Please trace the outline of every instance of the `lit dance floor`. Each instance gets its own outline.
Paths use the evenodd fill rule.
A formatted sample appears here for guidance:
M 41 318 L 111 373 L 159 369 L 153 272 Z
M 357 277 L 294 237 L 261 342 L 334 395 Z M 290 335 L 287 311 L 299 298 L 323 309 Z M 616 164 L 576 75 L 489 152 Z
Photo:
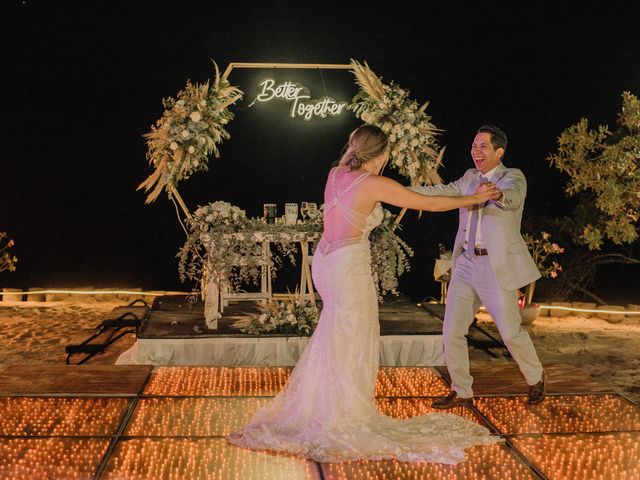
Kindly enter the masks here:
M 403 463 L 392 461 L 368 461 L 322 464 L 289 455 L 246 450 L 227 444 L 223 437 L 241 426 L 284 385 L 292 369 L 284 367 L 180 367 L 114 366 L 14 366 L 0 373 L 0 478 L 21 479 L 65 478 L 146 479 L 390 479 L 580 479 L 584 478 L 623 479 L 640 478 L 640 408 L 566 364 L 547 366 L 550 396 L 539 406 L 527 406 L 525 397 L 526 387 L 514 365 L 500 366 L 474 364 L 477 398 L 474 408 L 460 408 L 453 411 L 489 428 L 506 439 L 502 444 L 469 448 L 467 462 L 455 466 L 424 463 Z M 405 418 L 432 412 L 430 405 L 434 398 L 448 393 L 446 370 L 441 368 L 396 367 L 380 369 L 375 397 L 380 411 L 392 417 Z

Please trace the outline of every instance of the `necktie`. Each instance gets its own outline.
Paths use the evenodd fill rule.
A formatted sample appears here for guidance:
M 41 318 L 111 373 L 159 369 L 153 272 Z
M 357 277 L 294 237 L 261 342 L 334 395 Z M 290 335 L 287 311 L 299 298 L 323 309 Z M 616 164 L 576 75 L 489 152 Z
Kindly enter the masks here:
M 476 234 L 479 218 L 480 211 L 483 205 L 475 205 L 471 207 L 471 220 L 469 226 L 469 233 L 467 246 L 464 253 L 467 257 L 471 259 L 475 254 L 475 242 Z M 489 181 L 483 175 L 479 175 L 479 183 L 483 183 Z

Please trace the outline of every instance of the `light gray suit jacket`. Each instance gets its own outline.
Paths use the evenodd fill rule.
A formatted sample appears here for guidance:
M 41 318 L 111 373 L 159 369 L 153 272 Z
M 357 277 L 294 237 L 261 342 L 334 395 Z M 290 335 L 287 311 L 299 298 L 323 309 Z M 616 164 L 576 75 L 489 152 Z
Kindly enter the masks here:
M 487 249 L 490 262 L 501 287 L 507 290 L 516 290 L 536 280 L 541 276 L 520 233 L 521 222 L 527 186 L 525 177 L 519 169 L 505 167 L 501 162 L 496 168 L 492 181 L 504 194 L 499 202 L 491 200 L 485 204 L 482 214 L 482 236 Z M 437 185 L 411 188 L 412 191 L 428 195 L 443 195 L 448 196 L 473 195 L 479 183 L 479 172 L 475 169 L 468 169 L 460 179 L 445 185 Z M 459 224 L 452 254 L 452 269 L 455 270 L 457 260 L 462 252 L 466 235 L 467 220 L 470 210 L 466 208 L 459 208 Z

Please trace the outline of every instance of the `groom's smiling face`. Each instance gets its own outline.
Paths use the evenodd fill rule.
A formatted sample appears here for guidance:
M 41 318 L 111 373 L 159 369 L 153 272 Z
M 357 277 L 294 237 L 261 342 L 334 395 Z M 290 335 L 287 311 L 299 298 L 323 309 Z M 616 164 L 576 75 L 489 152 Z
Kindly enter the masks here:
M 477 169 L 482 173 L 487 173 L 499 164 L 504 153 L 504 149 L 502 148 L 495 149 L 491 142 L 491 134 L 487 132 L 481 132 L 476 135 L 472 144 L 471 151 L 472 158 Z

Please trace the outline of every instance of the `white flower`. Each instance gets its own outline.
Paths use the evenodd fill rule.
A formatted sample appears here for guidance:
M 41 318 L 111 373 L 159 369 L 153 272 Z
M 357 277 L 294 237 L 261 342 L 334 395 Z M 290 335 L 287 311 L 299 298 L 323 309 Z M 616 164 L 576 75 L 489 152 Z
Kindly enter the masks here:
M 202 100 L 201 102 L 200 100 L 200 105 L 202 106 L 206 106 L 206 100 Z
M 200 136 L 197 138 L 197 142 L 201 145 L 204 145 L 206 143 L 206 139 L 202 136 Z
M 176 150 L 178 149 L 179 145 L 175 142 L 171 142 L 170 145 L 170 149 L 175 151 Z
M 190 114 L 190 118 L 194 123 L 198 123 L 202 118 L 202 116 L 199 111 L 195 111 Z
M 419 143 L 417 139 L 415 139 L 415 138 L 411 140 L 410 144 L 413 148 L 414 147 L 418 146 Z M 191 146 L 190 148 L 192 148 Z
M 195 147 L 193 146 L 189 146 L 188 149 L 188 153 L 193 154 L 195 151 Z
M 179 106 L 184 107 L 185 103 L 184 100 L 179 100 L 176 102 Z
M 391 133 L 388 138 L 389 140 L 389 142 L 394 143 L 396 141 L 396 137 L 395 134 Z
M 184 129 L 181 132 L 181 134 L 182 138 L 186 139 L 189 138 L 190 134 L 188 130 Z

